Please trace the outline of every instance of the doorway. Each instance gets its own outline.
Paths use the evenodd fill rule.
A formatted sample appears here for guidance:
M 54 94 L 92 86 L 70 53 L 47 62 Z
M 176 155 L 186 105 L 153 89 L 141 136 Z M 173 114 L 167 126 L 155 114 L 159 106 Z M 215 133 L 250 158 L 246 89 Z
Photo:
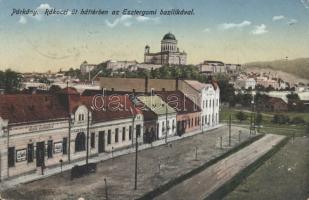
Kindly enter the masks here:
M 36 145 L 36 165 L 37 167 L 41 167 L 43 165 L 44 167 L 45 163 L 45 142 L 37 142 Z
M 99 132 L 98 147 L 98 153 L 103 153 L 105 150 L 105 131 L 101 131 Z

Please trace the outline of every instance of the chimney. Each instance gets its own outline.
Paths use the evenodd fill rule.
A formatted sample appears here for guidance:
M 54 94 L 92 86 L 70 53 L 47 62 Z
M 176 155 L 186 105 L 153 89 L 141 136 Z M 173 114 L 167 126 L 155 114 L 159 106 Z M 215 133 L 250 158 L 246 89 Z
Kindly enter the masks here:
M 148 93 L 148 83 L 149 79 L 148 81 L 148 76 L 146 76 L 145 79 L 145 94 Z

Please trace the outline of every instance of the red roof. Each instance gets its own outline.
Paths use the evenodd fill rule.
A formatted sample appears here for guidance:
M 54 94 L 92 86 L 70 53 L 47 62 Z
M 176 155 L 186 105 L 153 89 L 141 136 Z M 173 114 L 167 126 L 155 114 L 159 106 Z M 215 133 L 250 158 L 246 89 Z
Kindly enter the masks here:
M 183 114 L 188 113 L 200 112 L 201 110 L 199 106 L 198 106 L 190 99 L 181 92 L 179 91 L 156 91 L 155 94 L 162 98 L 166 103 L 177 111 L 177 113 Z
M 91 109 L 91 110 L 93 117 L 93 121 L 96 122 L 101 122 L 121 119 L 130 118 L 132 117 L 132 112 L 134 115 L 138 114 L 142 114 L 142 112 L 136 108 L 135 108 L 128 95 L 113 95 L 111 96 L 81 96 L 80 99 L 79 105 L 84 105 L 88 107 L 86 108 Z M 72 103 L 71 100 L 70 103 Z
M 45 121 L 50 120 L 54 120 L 66 118 L 67 114 L 65 107 L 62 105 L 57 97 L 51 95 L 41 94 L 19 94 L 15 95 L 0 95 L 0 116 L 1 118 L 9 120 L 9 124 L 14 123 L 23 123 Z
M 281 103 L 287 105 L 287 104 L 283 99 L 275 97 L 270 97 L 268 101 L 270 104 Z
M 36 94 L 28 95 L 24 94 L 6 95 L 0 95 L 0 117 L 4 119 L 9 120 L 9 124 L 16 123 L 31 123 L 55 120 L 66 119 L 69 112 L 74 113 L 79 106 L 84 105 L 93 112 L 93 121 L 96 122 L 108 121 L 132 117 L 132 112 L 136 115 L 143 113 L 136 108 L 135 108 L 127 95 L 116 95 L 103 97 L 97 101 L 97 106 L 102 106 L 102 98 L 104 101 L 104 109 L 95 109 L 94 98 L 96 96 L 80 96 L 74 93 L 71 95 L 60 94 L 56 95 Z M 69 103 L 70 109 L 67 108 L 69 95 Z

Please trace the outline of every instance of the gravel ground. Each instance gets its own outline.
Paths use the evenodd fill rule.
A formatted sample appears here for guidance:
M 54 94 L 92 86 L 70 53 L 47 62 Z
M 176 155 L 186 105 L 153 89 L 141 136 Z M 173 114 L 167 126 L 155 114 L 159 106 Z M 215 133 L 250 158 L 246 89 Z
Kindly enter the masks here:
M 245 180 L 235 190 L 225 197 L 225 200 L 237 200 L 241 199 L 260 200 L 269 200 L 267 199 L 276 200 L 305 200 L 309 198 L 309 137 L 299 137 L 293 142 L 292 140 L 271 158 L 267 161 Z
M 239 143 L 239 130 L 241 130 L 241 141 L 246 140 L 249 136 L 249 130 L 236 127 L 232 127 L 232 145 L 228 148 L 228 127 L 223 127 L 218 129 L 173 142 L 168 145 L 164 145 L 139 152 L 138 167 L 138 179 L 137 190 L 134 190 L 134 176 L 135 154 L 126 155 L 111 159 L 98 164 L 96 173 L 70 181 L 70 174 L 66 172 L 52 176 L 48 178 L 17 186 L 17 187 L 2 192 L 2 197 L 9 199 L 16 199 L 20 200 L 25 199 L 77 199 L 80 197 L 87 199 L 105 199 L 105 186 L 104 177 L 107 181 L 108 200 L 121 199 L 134 199 L 151 190 L 167 182 L 177 176 L 184 174 L 211 159 L 222 154 L 232 147 Z M 220 148 L 220 136 L 223 136 L 223 149 Z M 197 159 L 195 159 L 195 147 L 198 147 Z

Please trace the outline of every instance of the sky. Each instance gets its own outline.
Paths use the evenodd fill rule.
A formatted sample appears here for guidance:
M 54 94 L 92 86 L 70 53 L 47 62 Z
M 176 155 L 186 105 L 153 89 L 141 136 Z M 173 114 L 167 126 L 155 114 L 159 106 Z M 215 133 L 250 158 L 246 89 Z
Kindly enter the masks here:
M 188 53 L 188 64 L 197 64 L 207 60 L 218 60 L 228 63 L 242 63 L 283 59 L 287 57 L 291 59 L 303 57 L 309 57 L 309 0 L 154 0 L 29 0 L 25 1 L 15 0 L 0 0 L 0 71 L 9 68 L 22 72 L 45 72 L 49 70 L 55 72 L 61 69 L 78 68 L 83 61 L 95 64 L 108 60 L 132 60 L 143 61 L 144 47 L 148 43 L 151 52 L 159 52 L 162 36 L 169 32 L 173 33 L 178 41 L 178 47 Z M 134 16 L 122 15 L 114 16 L 110 14 L 112 10 L 125 10 L 162 10 L 177 9 L 194 10 L 194 15 L 190 16 Z M 109 15 L 96 16 L 68 15 L 58 15 L 46 16 L 42 13 L 47 9 L 54 9 L 60 10 L 71 9 L 99 9 L 111 11 Z M 40 14 L 36 16 L 26 15 L 11 15 L 13 9 L 24 9 L 37 10 Z

